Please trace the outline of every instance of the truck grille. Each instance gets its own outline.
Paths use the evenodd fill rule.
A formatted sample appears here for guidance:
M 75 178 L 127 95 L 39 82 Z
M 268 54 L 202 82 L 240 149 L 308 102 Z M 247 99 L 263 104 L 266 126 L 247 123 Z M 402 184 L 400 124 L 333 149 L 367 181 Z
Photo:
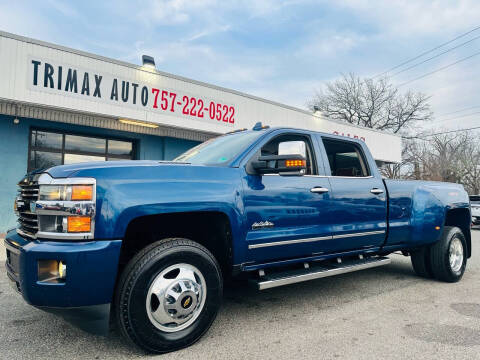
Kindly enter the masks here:
M 19 184 L 19 189 L 16 201 L 18 216 L 18 229 L 19 234 L 32 238 L 35 238 L 35 236 L 38 231 L 38 219 L 35 213 L 35 205 L 39 195 L 39 187 L 37 183 L 25 177 Z

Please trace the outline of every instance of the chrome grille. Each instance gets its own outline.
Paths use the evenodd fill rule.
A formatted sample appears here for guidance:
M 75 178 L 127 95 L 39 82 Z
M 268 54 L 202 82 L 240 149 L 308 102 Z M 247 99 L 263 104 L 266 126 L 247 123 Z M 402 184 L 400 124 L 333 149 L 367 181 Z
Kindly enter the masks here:
M 38 232 L 38 218 L 34 211 L 35 203 L 38 199 L 39 193 L 39 187 L 37 182 L 24 178 L 19 184 L 19 189 L 16 201 L 18 217 L 18 225 L 17 232 L 21 235 L 26 236 L 31 238 L 35 238 L 35 234 Z

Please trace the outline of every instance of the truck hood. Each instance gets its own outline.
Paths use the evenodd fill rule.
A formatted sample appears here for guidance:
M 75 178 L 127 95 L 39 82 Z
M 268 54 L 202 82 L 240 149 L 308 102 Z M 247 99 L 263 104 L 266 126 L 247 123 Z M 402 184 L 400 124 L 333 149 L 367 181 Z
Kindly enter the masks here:
M 127 168 L 150 167 L 155 167 L 168 165 L 179 166 L 190 166 L 190 164 L 182 162 L 163 161 L 141 160 L 128 160 L 124 161 L 112 161 L 90 162 L 67 165 L 56 166 L 39 172 L 45 172 L 56 178 L 65 178 L 73 176 L 80 172 L 88 170 L 99 170 L 113 168 Z

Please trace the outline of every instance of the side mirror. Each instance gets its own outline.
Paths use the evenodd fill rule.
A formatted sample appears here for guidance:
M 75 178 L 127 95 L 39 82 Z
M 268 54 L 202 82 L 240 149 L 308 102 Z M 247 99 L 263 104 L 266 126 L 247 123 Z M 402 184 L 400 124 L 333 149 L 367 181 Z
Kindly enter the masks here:
M 306 159 L 301 155 L 296 154 L 292 155 L 274 155 L 260 156 L 257 160 L 252 162 L 252 166 L 257 174 L 277 174 L 285 176 L 301 176 L 305 174 L 306 170 Z

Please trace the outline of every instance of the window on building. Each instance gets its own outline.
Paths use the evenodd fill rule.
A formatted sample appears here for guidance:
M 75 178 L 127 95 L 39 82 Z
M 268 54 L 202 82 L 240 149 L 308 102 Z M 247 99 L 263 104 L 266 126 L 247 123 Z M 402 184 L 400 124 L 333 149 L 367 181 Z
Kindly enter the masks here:
M 57 165 L 77 163 L 92 161 L 104 161 L 129 160 L 134 158 L 134 146 L 133 142 L 107 138 L 93 137 L 32 129 L 30 136 L 30 148 L 28 166 L 28 171 L 45 168 Z
M 327 154 L 332 176 L 364 177 L 369 175 L 369 170 L 365 159 L 359 146 L 352 142 L 323 139 L 323 143 Z

